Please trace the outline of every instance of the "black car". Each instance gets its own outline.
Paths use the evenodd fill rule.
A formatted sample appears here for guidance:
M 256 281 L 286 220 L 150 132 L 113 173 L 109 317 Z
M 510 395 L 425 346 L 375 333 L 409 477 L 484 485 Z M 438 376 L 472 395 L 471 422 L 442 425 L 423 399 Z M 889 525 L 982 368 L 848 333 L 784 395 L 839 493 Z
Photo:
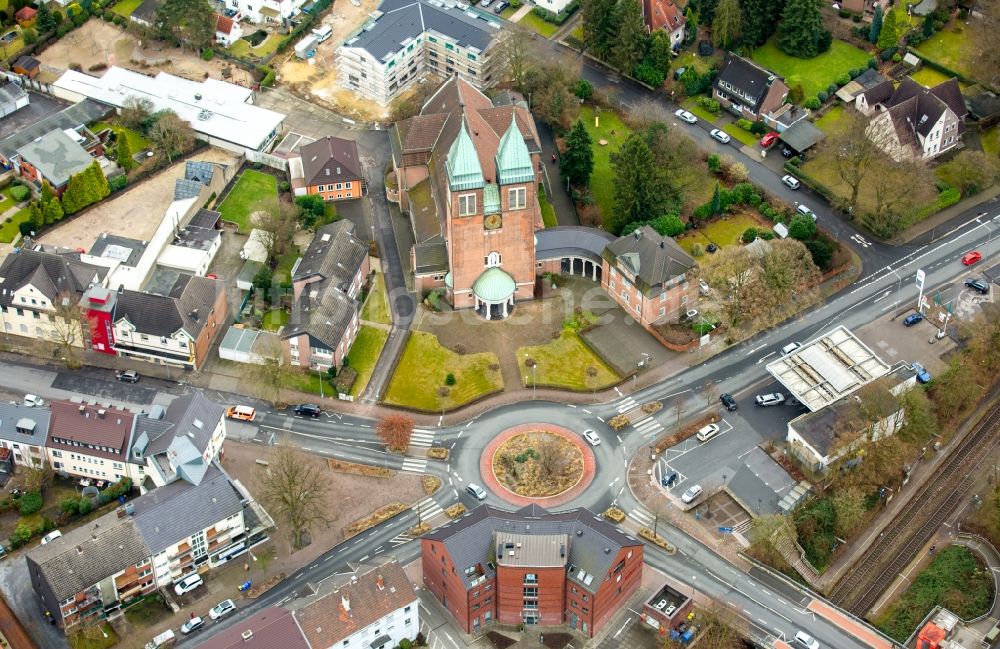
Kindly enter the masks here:
M 295 415 L 311 417 L 318 417 L 322 414 L 322 410 L 318 405 L 312 404 L 302 404 L 295 406 L 294 411 Z
M 125 382 L 134 383 L 138 381 L 139 377 L 138 373 L 132 370 L 120 370 L 116 372 L 116 377 L 118 381 Z
M 737 410 L 737 405 L 735 400 L 732 395 L 728 393 L 725 393 L 720 396 L 720 400 L 723 405 L 727 411 L 733 411 Z
M 794 156 L 794 151 L 788 147 L 787 146 L 782 148 L 781 152 L 782 156 L 786 158 L 790 158 Z
M 974 290 L 981 294 L 989 294 L 989 287 L 987 283 L 980 279 L 970 279 L 965 279 L 964 284 L 965 286 Z

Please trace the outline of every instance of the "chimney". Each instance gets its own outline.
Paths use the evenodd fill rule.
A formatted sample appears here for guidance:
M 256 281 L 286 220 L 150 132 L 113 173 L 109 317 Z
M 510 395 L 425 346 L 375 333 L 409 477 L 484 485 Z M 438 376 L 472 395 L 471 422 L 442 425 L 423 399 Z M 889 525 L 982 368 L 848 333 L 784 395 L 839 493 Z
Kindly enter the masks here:
M 378 575 L 376 582 L 377 586 L 379 590 L 380 591 L 384 590 L 385 586 L 385 583 L 382 575 Z
M 80 405 L 78 409 L 78 410 L 80 414 L 84 414 L 86 412 L 86 408 L 84 405 Z
M 102 419 L 104 418 L 106 414 L 106 410 L 102 408 L 97 411 L 97 413 L 98 417 Z
M 249 629 L 243 632 L 242 632 L 241 636 L 244 642 L 246 642 L 252 639 L 253 635 L 253 631 Z
M 642 234 L 641 230 L 637 228 L 634 232 L 634 237 L 636 241 L 640 240 L 642 236 Z

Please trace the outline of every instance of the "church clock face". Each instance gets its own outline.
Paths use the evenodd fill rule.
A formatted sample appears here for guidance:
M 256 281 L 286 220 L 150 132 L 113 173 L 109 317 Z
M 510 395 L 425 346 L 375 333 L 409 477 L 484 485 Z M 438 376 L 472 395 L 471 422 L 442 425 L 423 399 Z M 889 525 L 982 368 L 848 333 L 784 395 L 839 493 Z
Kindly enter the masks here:
M 484 228 L 487 230 L 495 230 L 500 228 L 502 224 L 502 220 L 501 215 L 497 214 L 487 215 L 484 219 Z

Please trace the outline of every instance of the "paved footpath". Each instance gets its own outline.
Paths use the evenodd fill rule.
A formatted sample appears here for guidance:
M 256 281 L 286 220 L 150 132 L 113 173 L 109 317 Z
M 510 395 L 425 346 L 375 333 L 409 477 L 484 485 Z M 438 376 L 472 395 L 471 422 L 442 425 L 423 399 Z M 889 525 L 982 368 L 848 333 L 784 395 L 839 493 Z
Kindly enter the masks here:
M 0 595 L 0 647 L 12 649 L 37 649 L 37 645 L 33 641 L 21 625 L 19 621 L 8 606 L 4 598 Z

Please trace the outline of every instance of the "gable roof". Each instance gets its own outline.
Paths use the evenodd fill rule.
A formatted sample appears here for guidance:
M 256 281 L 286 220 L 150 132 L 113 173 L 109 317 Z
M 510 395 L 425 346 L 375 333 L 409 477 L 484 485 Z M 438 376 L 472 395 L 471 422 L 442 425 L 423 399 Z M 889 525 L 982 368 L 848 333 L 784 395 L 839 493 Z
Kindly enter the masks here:
M 130 411 L 100 404 L 93 405 L 69 401 L 55 400 L 50 403 L 51 415 L 48 445 L 60 448 L 79 448 L 60 440 L 104 448 L 89 448 L 85 446 L 80 452 L 109 459 L 121 460 L 127 456 L 129 443 L 136 416 Z
M 886 79 L 868 88 L 862 93 L 867 103 L 871 105 L 885 102 L 889 100 L 894 92 L 895 88 L 891 80 Z
M 284 649 L 312 649 L 308 643 L 292 612 L 276 606 L 272 606 L 243 619 L 198 644 L 198 649 L 273 649 L 277 647 Z
M 0 404 L 0 439 L 14 443 L 40 446 L 44 446 L 48 436 L 51 414 L 49 409 L 28 407 L 18 403 L 10 404 L 5 402 Z
M 663 29 L 671 33 L 682 27 L 686 24 L 686 19 L 683 13 L 672 0 L 652 0 L 649 15 L 646 19 L 647 25 L 652 32 L 658 29 Z
M 216 32 L 226 34 L 231 34 L 234 26 L 234 21 L 228 17 L 216 14 Z
M 608 245 L 603 257 L 617 263 L 635 276 L 637 286 L 645 293 L 668 282 L 672 278 L 682 275 L 695 266 L 695 260 L 679 246 L 671 237 L 660 235 L 651 226 L 647 225 L 630 234 L 624 235 Z
M 109 270 L 105 267 L 87 264 L 79 261 L 79 254 L 67 255 L 21 249 L 20 252 L 8 254 L 0 266 L 0 305 L 8 306 L 12 303 L 14 291 L 30 284 L 50 301 L 63 292 L 80 297 L 91 283 L 102 284 Z
M 63 130 L 53 130 L 21 146 L 17 151 L 23 159 L 31 163 L 55 187 L 60 187 L 68 182 L 69 178 L 90 166 L 95 160 L 79 143 Z
M 14 16 L 17 21 L 25 20 L 29 19 L 33 17 L 37 14 L 37 10 L 29 6 L 25 6 L 16 12 Z
M 197 339 L 203 329 L 220 293 L 225 290 L 223 282 L 205 277 L 191 276 L 185 280 L 178 297 L 173 297 L 137 291 L 125 290 L 119 292 L 114 317 L 116 324 L 125 318 L 140 333 L 162 337 L 168 337 L 183 329 L 192 339 Z
M 729 53 L 716 81 L 716 87 L 721 87 L 721 82 L 726 82 L 733 88 L 743 93 L 740 99 L 751 102 L 751 106 L 755 111 L 763 101 L 772 83 L 777 79 L 776 75 L 746 59 L 737 55 Z M 728 94 L 732 94 L 732 90 L 722 89 Z
M 919 141 L 916 136 L 926 137 L 930 134 L 945 111 L 951 110 L 959 120 L 957 132 L 960 136 L 964 131 L 964 118 L 968 112 L 960 91 L 957 79 L 952 78 L 930 89 L 926 88 L 909 77 L 905 77 L 889 99 L 884 102 L 898 138 L 904 146 L 919 148 Z
M 41 64 L 39 60 L 29 55 L 22 55 L 14 62 L 13 67 L 22 69 L 30 72 L 32 70 L 40 68 Z
M 305 184 L 309 186 L 328 183 L 360 180 L 362 176 L 356 142 L 349 140 L 327 136 L 302 147 L 300 153 L 302 159 Z
M 360 565 L 353 574 L 341 575 L 341 579 L 329 592 L 318 594 L 297 606 L 294 614 L 311 647 L 331 647 L 395 611 L 404 607 L 417 605 L 417 596 L 412 585 L 396 560 L 392 559 L 380 563 Z
M 354 223 L 347 220 L 341 220 L 321 227 L 317 229 L 311 242 L 298 265 L 292 280 L 296 282 L 318 275 L 325 280 L 331 281 L 339 290 L 346 290 L 358 272 L 369 252 L 369 245 L 354 236 Z

